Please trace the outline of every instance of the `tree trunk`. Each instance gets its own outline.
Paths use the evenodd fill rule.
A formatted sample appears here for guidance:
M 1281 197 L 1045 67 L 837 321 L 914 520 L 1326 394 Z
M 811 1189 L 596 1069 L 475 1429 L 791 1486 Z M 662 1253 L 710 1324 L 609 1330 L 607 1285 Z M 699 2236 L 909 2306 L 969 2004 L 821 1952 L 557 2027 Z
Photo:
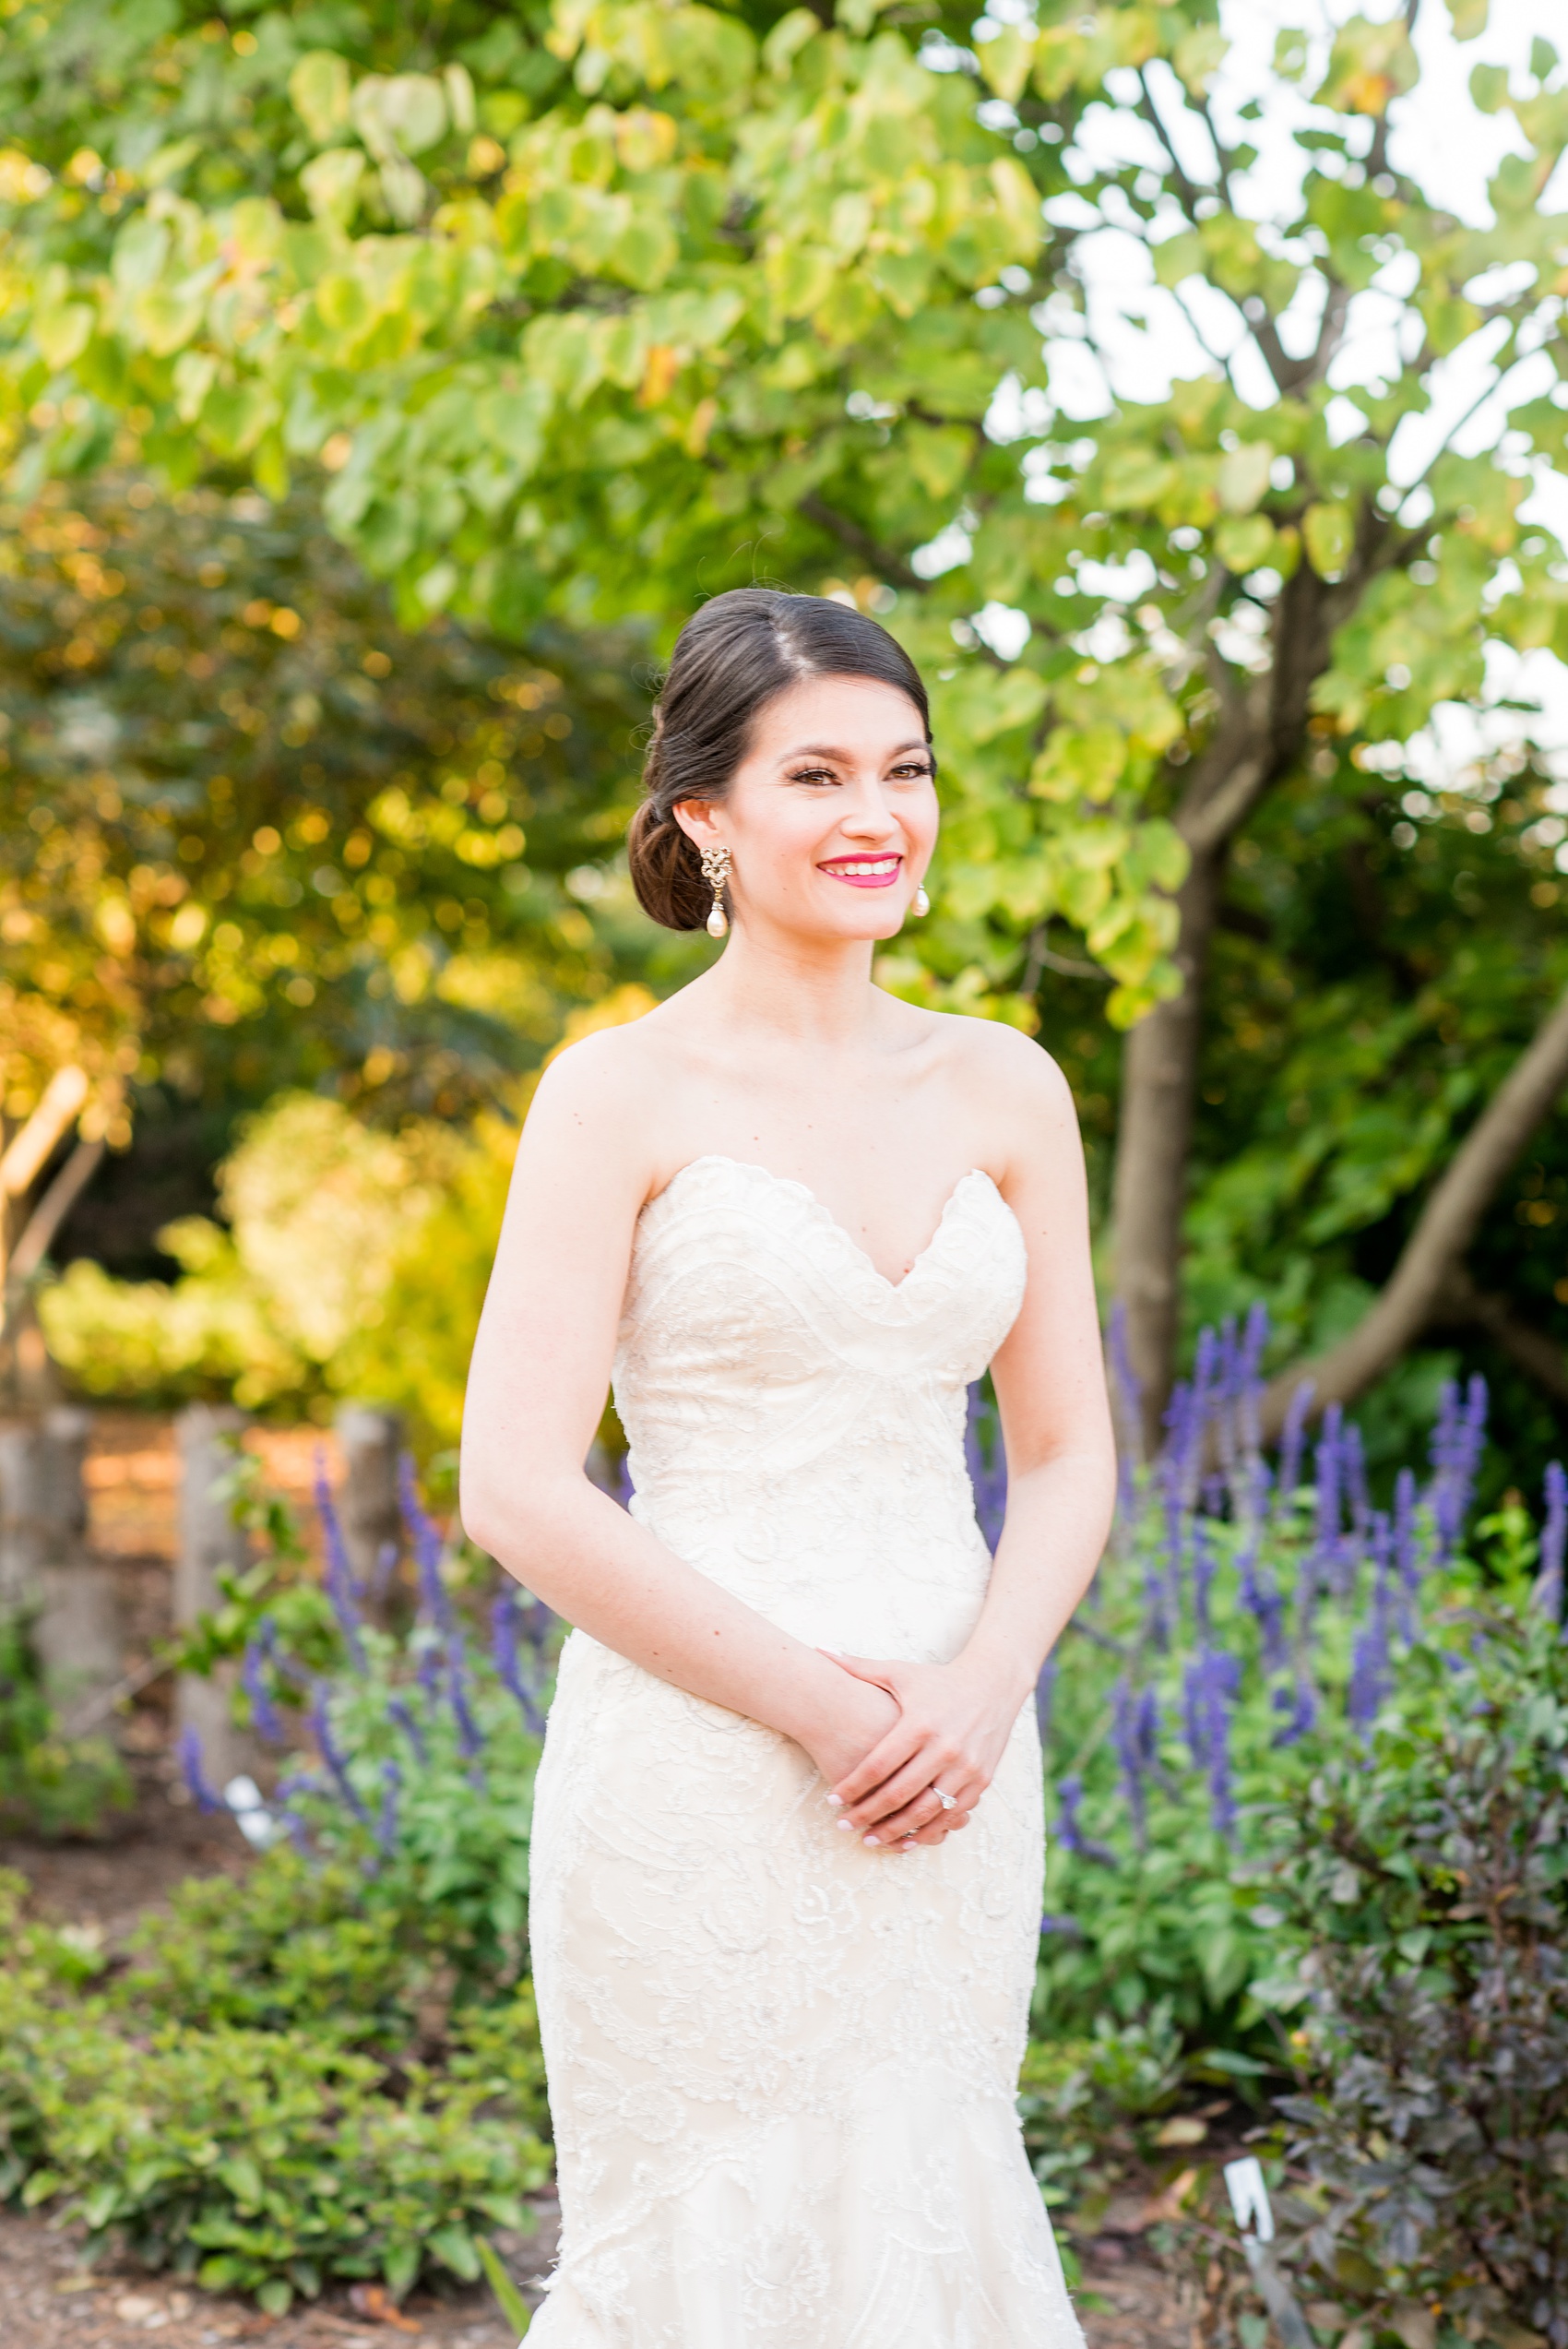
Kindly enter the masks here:
M 1445 1294 L 1499 1186 L 1536 1129 L 1568 1084 L 1568 992 L 1564 994 L 1474 1126 L 1428 1199 L 1389 1281 L 1360 1324 L 1318 1361 L 1298 1365 L 1271 1381 L 1261 1401 L 1260 1423 L 1265 1438 L 1280 1433 L 1291 1396 L 1309 1379 L 1314 1387 L 1313 1409 L 1354 1400 L 1388 1368 L 1442 1309 Z
M 1196 854 L 1177 899 L 1182 925 L 1176 957 L 1183 980 L 1182 995 L 1158 1006 L 1129 1032 L 1125 1042 L 1112 1206 L 1117 1293 L 1124 1309 L 1127 1354 L 1142 1391 L 1143 1437 L 1146 1457 L 1158 1450 L 1174 1370 L 1179 1323 L 1181 1239 L 1202 1030 L 1204 981 L 1218 890 L 1218 858 Z

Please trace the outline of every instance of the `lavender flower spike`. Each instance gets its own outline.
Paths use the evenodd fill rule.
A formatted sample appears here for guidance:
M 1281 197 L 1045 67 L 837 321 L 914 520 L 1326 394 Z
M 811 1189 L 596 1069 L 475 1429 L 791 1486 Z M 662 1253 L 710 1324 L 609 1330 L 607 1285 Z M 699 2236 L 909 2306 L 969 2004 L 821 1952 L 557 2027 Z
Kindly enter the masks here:
M 318 1687 L 310 1712 L 311 1723 L 322 1757 L 347 1806 L 362 1826 L 371 1827 L 370 1816 L 350 1778 L 347 1758 L 336 1742 L 331 1726 L 327 1688 L 324 1684 Z
M 1279 1475 L 1275 1496 L 1277 1507 L 1289 1508 L 1301 1481 L 1301 1468 L 1306 1425 L 1315 1395 L 1313 1381 L 1305 1380 L 1293 1390 L 1288 1408 L 1281 1437 Z
M 456 1620 L 441 1571 L 442 1547 L 440 1533 L 420 1501 L 411 1456 L 405 1452 L 399 1459 L 399 1492 L 402 1509 L 415 1556 L 422 1609 L 445 1636 L 456 1628 Z
M 241 1684 L 250 1703 L 253 1723 L 258 1734 L 271 1743 L 280 1745 L 286 1741 L 286 1730 L 266 1677 L 266 1666 L 272 1659 L 276 1645 L 276 1630 L 270 1616 L 263 1617 L 256 1633 L 246 1647 L 241 1668 Z
M 1533 1598 L 1553 1622 L 1561 1622 L 1563 1615 L 1563 1574 L 1565 1547 L 1568 1544 L 1568 1480 L 1561 1462 L 1550 1462 L 1545 1473 L 1546 1516 L 1540 1541 L 1540 1566 L 1533 1589 Z
M 327 1474 L 325 1452 L 318 1448 L 315 1458 L 314 1500 L 323 1530 L 327 1551 L 326 1586 L 353 1670 L 362 1675 L 368 1667 L 361 1636 L 356 1587 Z
M 198 1808 L 206 1812 L 222 1811 L 227 1807 L 222 1799 L 210 1786 L 205 1777 L 202 1744 L 198 1731 L 192 1725 L 182 1731 L 176 1748 L 181 1771 L 189 1793 Z
M 1109 1846 L 1088 1838 L 1082 1830 L 1079 1815 L 1083 1794 L 1082 1780 L 1075 1774 L 1058 1782 L 1057 1792 L 1061 1807 L 1057 1827 L 1057 1839 L 1064 1849 L 1086 1858 L 1108 1865 L 1115 1865 L 1115 1855 Z
M 499 1678 L 518 1703 L 529 1733 L 542 1737 L 546 1724 L 533 1692 L 523 1676 L 518 1641 L 518 1608 L 511 1591 L 504 1591 L 496 1597 L 492 1609 L 492 1652 Z

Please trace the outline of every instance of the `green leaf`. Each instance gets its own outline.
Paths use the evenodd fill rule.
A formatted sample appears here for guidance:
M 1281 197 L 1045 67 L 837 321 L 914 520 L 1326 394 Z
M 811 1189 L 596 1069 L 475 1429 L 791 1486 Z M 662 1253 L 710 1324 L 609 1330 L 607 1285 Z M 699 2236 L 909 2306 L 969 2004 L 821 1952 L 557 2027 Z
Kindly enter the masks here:
M 1354 516 L 1348 503 L 1337 502 L 1318 502 L 1308 507 L 1302 519 L 1302 532 L 1308 556 L 1313 569 L 1324 578 L 1334 579 L 1341 577 L 1354 548 Z
M 131 305 L 131 320 L 141 345 L 156 356 L 168 356 L 180 350 L 196 332 L 203 317 L 204 303 L 200 293 L 191 294 L 162 285 L 156 285 L 137 293 Z
M 526 2335 L 531 2321 L 531 2312 L 491 2241 L 481 2236 L 475 2238 L 474 2247 L 506 2324 L 517 2334 L 519 2341 Z
M 216 2174 L 242 2206 L 250 2210 L 259 2209 L 264 2200 L 264 2188 L 260 2173 L 254 2160 L 247 2155 L 234 2155 L 220 2163 Z
M 477 2281 L 481 2272 L 481 2258 L 474 2240 L 466 2228 L 457 2224 L 449 2224 L 432 2230 L 427 2238 L 428 2248 L 441 2262 L 466 2282 Z
M 316 146 L 324 148 L 350 119 L 351 84 L 350 69 L 344 59 L 331 52 L 321 50 L 307 52 L 296 63 L 289 77 L 288 94 Z
M 274 2276 L 267 2279 L 257 2287 L 255 2297 L 258 2305 L 268 2316 L 280 2317 L 287 2314 L 295 2295 L 292 2285 L 284 2278 Z
M 87 346 L 92 332 L 96 314 L 89 304 L 78 301 L 35 312 L 30 328 L 31 340 L 52 370 L 59 371 L 70 366 Z
M 300 181 L 314 217 L 346 228 L 353 217 L 366 161 L 362 149 L 336 148 L 318 154 L 300 172 Z
M 1063 726 L 1054 727 L 1044 749 L 1030 769 L 1029 790 L 1041 798 L 1068 804 L 1082 799 L 1099 803 L 1111 797 L 1126 766 L 1127 741 L 1118 728 L 1105 723 L 1080 730 Z
M 1218 485 L 1221 506 L 1230 514 L 1246 515 L 1253 511 L 1270 487 L 1270 470 L 1276 454 L 1268 443 L 1260 441 L 1245 441 L 1224 457 L 1219 469 Z

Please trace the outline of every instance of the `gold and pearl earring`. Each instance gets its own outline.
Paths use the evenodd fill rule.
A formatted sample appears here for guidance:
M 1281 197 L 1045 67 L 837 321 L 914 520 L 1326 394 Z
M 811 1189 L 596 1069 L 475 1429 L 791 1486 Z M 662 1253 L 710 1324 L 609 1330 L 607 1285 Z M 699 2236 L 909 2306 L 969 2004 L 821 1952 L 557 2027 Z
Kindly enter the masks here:
M 911 910 L 915 917 L 921 918 L 930 912 L 931 901 L 923 883 L 917 887 L 912 901 Z
M 728 883 L 731 864 L 731 853 L 728 846 L 719 845 L 702 851 L 701 861 L 703 876 L 713 891 L 713 902 L 706 922 L 706 927 L 709 936 L 718 941 L 724 938 L 731 925 L 723 903 L 723 892 Z

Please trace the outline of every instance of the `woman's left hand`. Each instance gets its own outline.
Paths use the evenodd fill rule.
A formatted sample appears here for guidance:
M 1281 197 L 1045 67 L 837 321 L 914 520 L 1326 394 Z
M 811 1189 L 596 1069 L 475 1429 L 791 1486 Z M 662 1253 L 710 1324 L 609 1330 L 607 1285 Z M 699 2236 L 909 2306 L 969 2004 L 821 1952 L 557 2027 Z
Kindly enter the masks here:
M 899 1718 L 864 1759 L 829 1791 L 829 1800 L 842 1806 L 841 1822 L 878 1844 L 895 1844 L 909 1838 L 932 1843 L 966 1820 L 992 1781 L 1022 1705 L 961 1658 L 946 1665 L 870 1660 L 823 1651 L 849 1674 L 888 1690 L 900 1706 Z M 933 1788 L 951 1797 L 953 1808 L 938 1801 Z

